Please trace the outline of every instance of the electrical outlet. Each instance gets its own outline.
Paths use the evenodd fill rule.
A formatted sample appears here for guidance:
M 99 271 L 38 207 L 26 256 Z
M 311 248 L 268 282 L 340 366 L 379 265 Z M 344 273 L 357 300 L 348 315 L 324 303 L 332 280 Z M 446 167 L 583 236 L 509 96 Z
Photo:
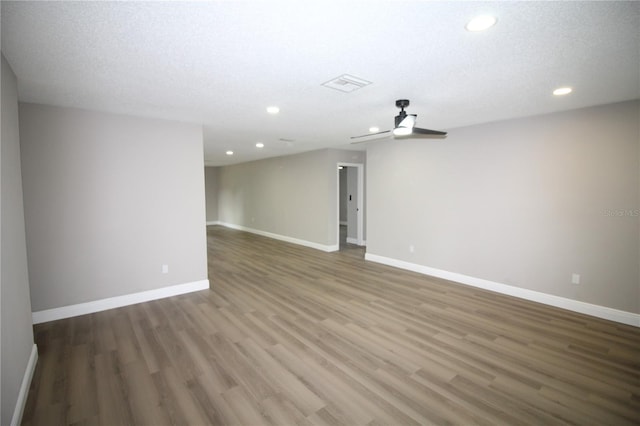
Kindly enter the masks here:
M 410 245 L 409 247 L 409 251 L 410 253 L 414 253 L 415 252 L 415 248 L 414 245 Z
M 162 267 L 162 274 L 168 274 L 169 270 L 169 268 L 167 264 L 163 264 Z
M 576 273 L 573 273 L 572 276 L 571 280 L 572 284 L 580 284 L 580 275 Z

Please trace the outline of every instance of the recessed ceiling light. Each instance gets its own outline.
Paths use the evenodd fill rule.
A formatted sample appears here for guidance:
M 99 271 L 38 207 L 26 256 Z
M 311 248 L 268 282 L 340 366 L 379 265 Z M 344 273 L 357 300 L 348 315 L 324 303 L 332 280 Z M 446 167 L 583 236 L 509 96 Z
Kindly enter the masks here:
M 227 152 L 226 150 L 226 155 L 230 155 L 229 156 L 234 154 L 234 152 L 230 150 L 228 150 Z
M 566 95 L 572 92 L 572 88 L 570 87 L 560 87 L 562 88 L 558 88 L 553 91 L 553 95 L 557 96 L 561 96 Z
M 374 126 L 375 127 L 370 127 L 369 130 L 370 133 L 375 133 L 379 131 L 379 128 Z
M 264 146 L 264 144 L 260 142 L 259 142 L 254 145 L 258 148 L 263 148 Z
M 473 32 L 477 32 L 486 30 L 496 24 L 497 20 L 494 16 L 488 15 L 480 15 L 475 17 L 468 22 L 465 27 L 467 31 Z
M 266 108 L 267 112 L 271 114 L 275 114 L 279 113 L 280 110 L 279 107 L 275 106 L 270 106 Z

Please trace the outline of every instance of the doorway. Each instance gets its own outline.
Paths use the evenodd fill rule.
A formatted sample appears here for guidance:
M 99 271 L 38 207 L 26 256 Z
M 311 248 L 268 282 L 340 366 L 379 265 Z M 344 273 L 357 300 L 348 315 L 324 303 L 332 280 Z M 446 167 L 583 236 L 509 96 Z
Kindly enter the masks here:
M 338 243 L 341 247 L 345 244 L 352 244 L 364 247 L 364 164 L 356 163 L 337 163 L 337 181 L 338 187 L 337 194 L 338 198 L 336 215 L 337 217 L 337 239 Z

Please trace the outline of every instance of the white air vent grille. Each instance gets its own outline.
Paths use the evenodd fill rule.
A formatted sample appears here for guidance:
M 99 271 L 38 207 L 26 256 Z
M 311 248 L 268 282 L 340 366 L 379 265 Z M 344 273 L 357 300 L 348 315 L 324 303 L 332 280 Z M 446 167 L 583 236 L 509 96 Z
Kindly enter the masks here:
M 343 92 L 348 93 L 352 92 L 372 83 L 365 80 L 348 74 L 344 74 L 340 76 L 324 83 L 321 85 L 323 86 Z

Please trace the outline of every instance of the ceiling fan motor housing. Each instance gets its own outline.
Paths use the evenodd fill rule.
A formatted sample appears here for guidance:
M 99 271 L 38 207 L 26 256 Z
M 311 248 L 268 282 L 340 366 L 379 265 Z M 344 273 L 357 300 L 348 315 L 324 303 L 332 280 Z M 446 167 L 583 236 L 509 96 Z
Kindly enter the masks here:
M 401 100 L 396 100 L 396 107 L 403 109 L 409 106 L 410 105 L 410 101 L 406 99 L 399 99 Z

